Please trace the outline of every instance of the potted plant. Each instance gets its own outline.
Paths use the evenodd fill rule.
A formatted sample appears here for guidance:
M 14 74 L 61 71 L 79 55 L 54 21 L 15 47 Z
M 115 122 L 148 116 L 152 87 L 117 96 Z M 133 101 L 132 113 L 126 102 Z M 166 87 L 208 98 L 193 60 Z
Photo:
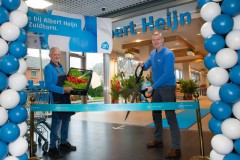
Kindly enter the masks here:
M 111 94 L 110 92 L 112 99 L 112 103 L 118 103 L 119 96 L 118 91 L 122 90 L 121 89 L 121 85 L 119 80 L 119 76 L 120 75 L 116 74 L 112 77 L 111 84 Z
M 195 92 L 198 87 L 198 86 L 195 81 L 191 80 L 181 80 L 179 81 L 180 87 L 180 92 L 182 92 L 184 94 L 183 99 L 186 100 L 192 100 L 192 96 L 194 92 Z

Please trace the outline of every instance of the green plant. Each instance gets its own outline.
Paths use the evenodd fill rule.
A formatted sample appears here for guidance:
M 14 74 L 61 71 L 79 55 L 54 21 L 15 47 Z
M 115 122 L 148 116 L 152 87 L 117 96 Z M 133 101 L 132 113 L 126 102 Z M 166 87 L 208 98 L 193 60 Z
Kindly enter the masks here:
M 117 100 L 119 99 L 119 95 L 118 91 L 122 90 L 121 89 L 121 85 L 119 80 L 119 76 L 121 75 L 117 74 L 116 74 L 112 77 L 111 82 L 111 93 L 110 93 L 112 97 L 112 99 Z
M 184 99 L 192 99 L 192 95 L 196 90 L 198 87 L 198 86 L 195 81 L 191 80 L 181 80 L 183 79 L 179 80 L 180 88 L 180 92 L 184 93 Z
M 147 74 L 146 78 L 145 76 L 146 81 L 152 82 L 151 83 L 153 86 L 152 73 L 152 72 L 149 73 L 151 74 Z

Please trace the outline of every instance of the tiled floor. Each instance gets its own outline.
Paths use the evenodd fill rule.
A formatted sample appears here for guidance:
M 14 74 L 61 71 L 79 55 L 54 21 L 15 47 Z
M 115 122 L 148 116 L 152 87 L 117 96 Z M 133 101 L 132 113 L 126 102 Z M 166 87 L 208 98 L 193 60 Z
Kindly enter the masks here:
M 66 154 L 61 160 L 161 160 L 165 159 L 164 156 L 170 148 L 171 141 L 170 136 L 169 129 L 164 129 L 164 148 L 152 149 L 146 149 L 146 141 L 152 140 L 153 136 L 154 128 L 146 126 L 152 122 L 152 117 L 151 112 L 131 112 L 128 119 L 124 122 L 126 112 L 86 112 L 84 113 L 78 113 L 73 116 L 70 125 L 70 134 L 69 141 L 78 147 L 77 151 Z M 200 155 L 200 147 L 197 129 L 197 125 L 195 124 L 187 130 L 181 130 L 181 136 L 182 156 L 179 160 L 188 160 L 195 156 Z M 211 117 L 210 114 L 202 119 L 205 155 L 209 155 L 211 148 L 210 141 L 213 135 L 209 130 L 208 125 L 208 121 Z M 211 102 L 205 97 L 200 97 L 200 108 L 209 108 Z M 52 159 L 42 152 L 39 145 L 37 156 L 47 160 Z

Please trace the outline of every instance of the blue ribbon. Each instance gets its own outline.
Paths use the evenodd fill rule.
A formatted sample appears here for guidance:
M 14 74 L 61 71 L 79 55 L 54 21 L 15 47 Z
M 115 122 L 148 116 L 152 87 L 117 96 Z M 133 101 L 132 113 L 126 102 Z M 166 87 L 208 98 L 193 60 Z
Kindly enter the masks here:
M 199 109 L 199 105 L 198 101 L 193 101 L 191 102 L 171 102 L 151 103 L 139 103 L 119 104 L 32 104 L 30 108 L 31 111 L 47 111 L 66 112 L 86 112 L 107 111 L 142 111 L 163 110 L 178 110 L 195 109 Z

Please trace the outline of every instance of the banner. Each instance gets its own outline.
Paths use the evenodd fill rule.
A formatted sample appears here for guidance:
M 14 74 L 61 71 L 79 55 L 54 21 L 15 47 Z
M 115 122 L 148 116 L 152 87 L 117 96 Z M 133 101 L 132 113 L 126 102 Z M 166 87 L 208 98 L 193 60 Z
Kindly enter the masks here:
M 25 29 L 29 32 L 36 34 L 35 39 L 39 38 L 41 45 L 40 45 L 42 49 L 48 49 L 52 47 L 59 47 L 61 51 L 82 52 L 105 53 L 111 53 L 112 49 L 112 24 L 111 19 L 106 18 L 102 18 L 87 16 L 73 14 L 57 11 L 48 11 L 45 13 L 40 13 L 33 10 L 29 10 L 27 14 L 29 18 L 28 24 Z M 32 43 L 27 47 L 31 48 Z M 34 34 L 30 34 L 32 39 L 33 35 Z M 35 48 L 35 46 L 32 47 Z

